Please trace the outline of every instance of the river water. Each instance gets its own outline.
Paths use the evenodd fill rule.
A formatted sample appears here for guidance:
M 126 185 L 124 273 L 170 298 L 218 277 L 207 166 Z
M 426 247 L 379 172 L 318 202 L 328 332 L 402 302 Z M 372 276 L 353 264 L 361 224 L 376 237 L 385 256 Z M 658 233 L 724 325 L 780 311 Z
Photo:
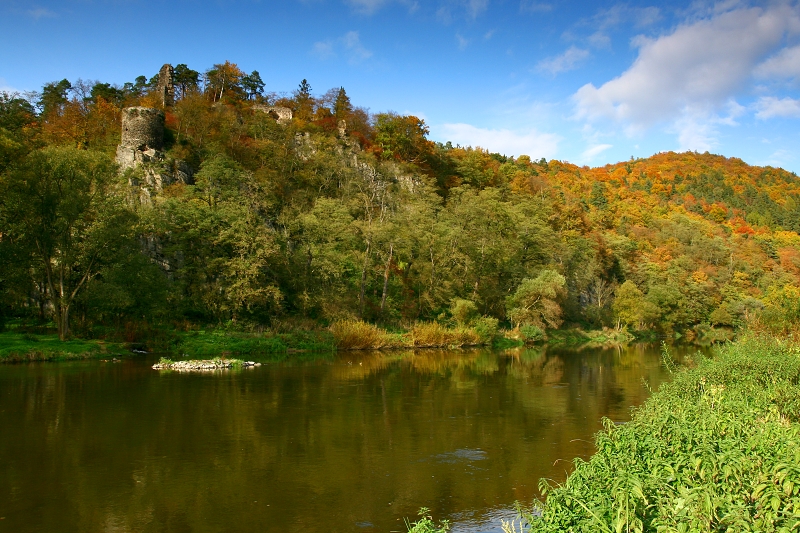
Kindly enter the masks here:
M 414 518 L 420 507 L 429 507 L 435 519 L 448 518 L 456 531 L 496 531 L 516 500 L 529 504 L 538 494 L 538 479 L 545 477 L 563 482 L 575 457 L 588 457 L 593 451 L 593 436 L 604 416 L 621 423 L 668 376 L 656 347 L 633 346 L 620 349 L 571 351 L 540 348 L 497 352 L 482 350 L 344 353 L 322 360 L 264 365 L 250 369 L 201 374 L 152 371 L 153 357 L 130 358 L 117 362 L 97 361 L 0 365 L 0 532 L 106 531 L 111 532 L 405 532 L 404 517 Z

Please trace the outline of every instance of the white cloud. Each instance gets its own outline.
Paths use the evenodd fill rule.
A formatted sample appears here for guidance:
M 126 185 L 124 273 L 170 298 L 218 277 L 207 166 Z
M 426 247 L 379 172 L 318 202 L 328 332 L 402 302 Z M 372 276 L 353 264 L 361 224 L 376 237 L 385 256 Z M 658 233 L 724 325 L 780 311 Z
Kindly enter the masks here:
M 542 13 L 549 12 L 553 10 L 553 5 L 548 3 L 539 2 L 532 0 L 520 0 L 520 11 L 525 12 L 535 12 Z
M 756 104 L 756 117 L 760 119 L 767 119 L 775 117 L 779 117 L 800 118 L 800 100 L 787 97 L 781 99 L 774 97 L 761 97 Z
M 347 3 L 357 12 L 368 15 L 373 13 L 389 2 L 389 0 L 346 0 Z
M 331 58 L 335 56 L 334 47 L 333 43 L 329 41 L 322 41 L 314 43 L 311 53 L 319 59 L 324 60 Z
M 9 86 L 4 78 L 0 78 L 0 93 L 4 92 L 8 94 L 21 94 L 21 91 L 13 87 Z
M 532 130 L 525 132 L 517 132 L 506 129 L 486 129 L 463 123 L 445 124 L 437 129 L 442 139 L 464 146 L 481 147 L 488 150 L 508 155 L 527 155 L 537 158 L 543 157 L 552 158 L 556 155 L 561 137 L 557 135 L 548 133 L 542 133 Z
M 365 60 L 369 58 L 373 55 L 371 51 L 365 48 L 360 41 L 359 33 L 355 31 L 350 31 L 341 38 L 341 40 L 349 53 L 351 63 L 357 63 Z
M 590 147 L 581 154 L 581 158 L 585 160 L 590 160 L 592 159 L 601 153 L 613 147 L 613 145 L 609 144 L 598 144 Z
M 54 12 L 45 8 L 36 8 L 27 11 L 27 14 L 34 19 L 38 20 L 42 18 L 53 18 L 58 15 Z
M 780 78 L 784 79 L 791 78 L 795 78 L 800 79 L 800 45 L 788 48 L 785 48 L 762 63 L 755 70 L 756 75 L 763 78 Z
M 488 0 L 466 0 L 466 7 L 467 13 L 470 18 L 474 19 L 488 8 Z
M 574 27 L 563 32 L 562 38 L 568 41 L 574 41 L 579 40 L 594 48 L 603 49 L 611 48 L 612 39 L 610 34 L 618 33 L 617 28 L 621 26 L 639 28 L 646 28 L 654 26 L 662 17 L 660 8 L 654 7 L 633 7 L 620 3 L 606 9 L 600 9 L 594 15 L 579 20 Z
M 699 127 L 698 117 L 713 117 L 750 78 L 754 68 L 763 57 L 780 44 L 784 37 L 800 20 L 798 9 L 784 5 L 777 5 L 765 10 L 759 8 L 739 9 L 679 27 L 671 34 L 655 39 L 639 38 L 635 44 L 640 48 L 638 57 L 630 68 L 618 77 L 596 88 L 592 83 L 583 86 L 573 96 L 576 106 L 576 118 L 593 121 L 610 119 L 627 124 L 630 132 L 643 129 L 663 121 L 680 121 Z M 691 134 L 675 122 L 683 143 L 708 145 L 710 132 L 703 128 Z
M 364 47 L 360 40 L 358 31 L 351 31 L 336 40 L 318 41 L 312 47 L 311 54 L 321 60 L 325 60 L 333 58 L 337 56 L 337 48 L 348 57 L 348 61 L 352 64 L 360 63 L 372 57 L 373 53 Z
M 415 0 L 345 0 L 345 3 L 349 5 L 354 12 L 364 15 L 371 15 L 385 6 L 394 3 L 398 3 L 407 7 L 410 14 L 415 13 L 419 7 L 419 2 Z
M 596 48 L 609 48 L 611 44 L 611 40 L 608 35 L 601 31 L 597 31 L 588 37 L 587 40 L 590 45 Z
M 557 56 L 540 61 L 537 65 L 538 70 L 554 75 L 577 68 L 578 64 L 590 55 L 588 50 L 582 49 L 572 46 L 561 54 Z
M 684 115 L 675 121 L 670 131 L 678 135 L 679 151 L 687 151 L 691 150 L 700 152 L 711 151 L 717 144 L 716 138 L 718 132 L 714 121 L 709 119 L 702 114 L 697 115 L 687 111 Z
M 465 50 L 469 43 L 469 41 L 465 38 L 459 34 L 457 32 L 456 37 L 456 38 L 458 45 L 459 50 Z
M 459 12 L 463 12 L 467 19 L 475 19 L 488 9 L 489 0 L 446 0 L 439 8 L 436 12 L 437 18 L 445 24 L 451 23 L 454 17 L 454 13 Z

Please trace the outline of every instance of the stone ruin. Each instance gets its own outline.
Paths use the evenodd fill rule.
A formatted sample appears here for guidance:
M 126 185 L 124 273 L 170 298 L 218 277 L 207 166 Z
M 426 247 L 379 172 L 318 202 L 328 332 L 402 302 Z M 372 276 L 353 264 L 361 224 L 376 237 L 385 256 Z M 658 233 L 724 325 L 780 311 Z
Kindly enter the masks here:
M 278 106 L 254 105 L 253 110 L 266 113 L 280 124 L 284 125 L 290 123 L 293 117 L 293 113 L 291 109 L 286 107 Z
M 152 194 L 160 192 L 164 186 L 178 182 L 187 183 L 191 182 L 191 171 L 184 161 L 168 159 L 164 153 L 164 112 L 157 109 L 138 106 L 123 109 L 121 141 L 116 153 L 116 160 L 122 171 L 131 169 L 135 171 L 128 174 L 130 187 L 137 192 L 139 203 L 149 203 Z
M 122 114 L 122 128 L 120 145 L 117 147 L 116 160 L 123 170 L 134 167 L 141 163 L 163 159 L 162 155 L 164 131 L 164 113 L 157 109 L 137 106 L 123 109 Z
M 174 70 L 171 64 L 164 64 L 160 70 L 158 76 L 158 83 L 156 91 L 163 107 L 173 106 L 175 97 L 174 76 Z

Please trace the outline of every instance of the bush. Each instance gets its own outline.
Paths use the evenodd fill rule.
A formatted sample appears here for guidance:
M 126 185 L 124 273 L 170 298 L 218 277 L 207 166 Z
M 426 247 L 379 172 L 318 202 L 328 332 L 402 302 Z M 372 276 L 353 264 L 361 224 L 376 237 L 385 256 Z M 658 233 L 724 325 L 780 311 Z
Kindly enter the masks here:
M 473 324 L 473 328 L 481 343 L 487 344 L 492 342 L 498 334 L 499 322 L 497 318 L 484 316 L 475 320 Z
M 335 341 L 336 347 L 343 350 L 358 349 L 376 349 L 388 347 L 399 347 L 403 345 L 401 338 L 397 335 L 393 335 L 371 324 L 366 323 L 360 320 L 355 320 L 350 319 L 336 321 L 329 327 Z
M 519 328 L 520 334 L 524 342 L 535 342 L 544 340 L 545 338 L 544 332 L 538 327 L 534 325 L 524 325 Z
M 477 333 L 470 329 L 461 327 L 453 328 L 448 328 L 436 322 L 427 322 L 425 323 L 418 323 L 412 328 L 411 333 L 412 345 L 415 347 L 438 347 L 461 346 L 477 345 L 482 344 L 481 339 Z

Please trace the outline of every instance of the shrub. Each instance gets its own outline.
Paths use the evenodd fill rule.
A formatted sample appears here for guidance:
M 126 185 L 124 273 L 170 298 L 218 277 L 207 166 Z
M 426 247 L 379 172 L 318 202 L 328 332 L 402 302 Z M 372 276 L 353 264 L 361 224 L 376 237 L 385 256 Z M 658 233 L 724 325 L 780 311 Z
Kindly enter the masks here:
M 535 342 L 539 341 L 544 340 L 545 336 L 543 331 L 537 326 L 528 324 L 529 325 L 524 325 L 519 328 L 519 331 L 523 341 L 528 342 Z
M 473 328 L 481 343 L 491 343 L 498 333 L 498 329 L 499 322 L 497 318 L 484 316 L 475 320 L 473 324 Z
M 371 324 L 366 323 L 360 320 L 347 319 L 334 322 L 329 328 L 334 338 L 337 348 L 344 350 L 355 349 L 377 349 L 387 347 L 398 347 L 403 345 L 402 341 L 397 335 L 393 335 Z
M 470 329 L 461 327 L 453 328 L 448 328 L 436 322 L 416 323 L 411 331 L 412 346 L 417 347 L 443 347 L 454 346 L 477 345 L 483 343 L 477 333 Z

